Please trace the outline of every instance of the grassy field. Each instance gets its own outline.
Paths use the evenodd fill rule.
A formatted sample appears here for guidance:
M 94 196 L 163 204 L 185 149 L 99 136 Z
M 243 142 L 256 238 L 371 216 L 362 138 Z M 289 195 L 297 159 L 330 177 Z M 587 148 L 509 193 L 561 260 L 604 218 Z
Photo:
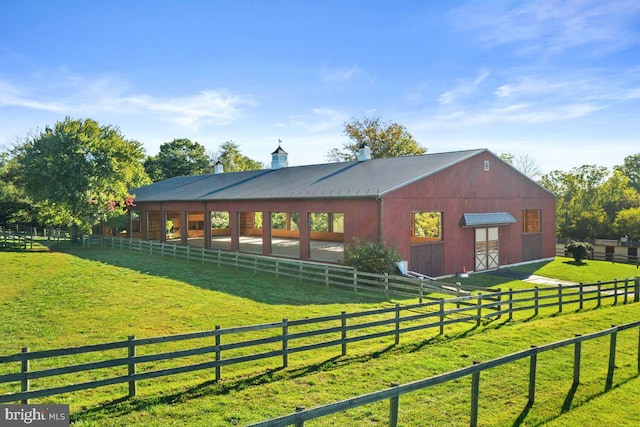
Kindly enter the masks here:
M 146 337 L 241 325 L 358 311 L 416 300 L 386 300 L 380 295 L 369 295 L 226 269 L 116 250 L 84 249 L 64 244 L 49 252 L 0 252 L 2 267 L 0 302 L 0 354 L 16 353 L 24 345 L 36 350 L 114 341 L 132 334 Z M 528 320 L 488 322 L 479 328 L 451 327 L 444 337 L 416 333 L 394 348 L 386 338 L 350 348 L 347 357 L 337 357 L 336 348 L 294 356 L 287 370 L 271 369 L 268 365 L 228 367 L 223 382 L 211 383 L 211 372 L 201 372 L 140 383 L 138 398 L 120 402 L 127 386 L 115 386 L 47 398 L 46 402 L 70 404 L 76 425 L 240 425 L 291 412 L 296 405 L 311 407 L 387 387 L 391 381 L 408 382 L 470 364 L 472 360 L 484 360 L 540 344 L 639 319 L 638 305 L 621 305 L 556 316 L 550 313 Z M 624 356 L 618 362 L 614 391 L 603 395 L 607 342 L 588 347 L 597 363 L 584 380 L 568 406 L 577 410 L 563 411 L 571 381 L 570 354 L 549 357 L 547 380 L 541 373 L 542 391 L 535 406 L 523 415 L 526 398 L 526 368 L 514 366 L 512 374 L 482 377 L 480 421 L 484 425 L 540 425 L 548 421 L 559 425 L 585 425 L 579 418 L 591 419 L 591 407 L 608 406 L 609 395 L 620 394 L 614 402 L 638 396 L 638 379 L 632 359 L 637 347 L 637 332 L 618 339 Z M 639 275 L 634 266 L 592 261 L 576 266 L 570 259 L 560 258 L 552 262 L 518 267 L 510 277 L 485 274 L 470 276 L 467 283 L 513 289 L 532 286 L 514 277 L 536 274 L 589 283 Z M 468 425 L 468 384 L 453 384 L 401 398 L 400 424 L 421 425 Z M 385 403 L 359 409 L 312 425 L 384 425 L 388 408 Z M 626 406 L 617 405 L 613 417 L 624 417 Z

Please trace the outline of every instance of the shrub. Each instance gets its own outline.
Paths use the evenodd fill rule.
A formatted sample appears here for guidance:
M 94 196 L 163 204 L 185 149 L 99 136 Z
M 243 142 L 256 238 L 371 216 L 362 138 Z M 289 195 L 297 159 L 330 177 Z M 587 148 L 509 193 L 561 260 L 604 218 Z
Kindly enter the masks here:
M 593 252 L 593 248 L 591 244 L 587 242 L 580 242 L 572 241 L 565 246 L 566 250 L 570 253 L 576 262 L 580 262 L 584 259 L 588 259 L 589 252 Z
M 369 241 L 363 241 L 359 239 L 355 239 L 354 244 L 345 246 L 344 263 L 346 265 L 351 266 L 360 271 L 382 274 L 386 273 L 391 274 L 396 274 L 398 270 L 396 263 L 402 260 L 402 257 L 396 249 L 388 247 L 381 243 Z

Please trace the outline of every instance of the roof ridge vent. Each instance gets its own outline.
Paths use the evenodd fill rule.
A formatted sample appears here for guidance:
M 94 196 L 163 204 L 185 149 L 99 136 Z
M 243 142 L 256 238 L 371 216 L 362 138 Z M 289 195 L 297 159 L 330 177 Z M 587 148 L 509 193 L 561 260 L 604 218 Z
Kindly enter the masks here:
M 214 167 L 214 174 L 220 174 L 224 172 L 224 168 L 222 163 L 219 159 L 215 164 Z
M 372 159 L 371 154 L 371 150 L 369 146 L 368 146 L 365 141 L 359 148 L 358 153 L 358 161 L 364 161 Z

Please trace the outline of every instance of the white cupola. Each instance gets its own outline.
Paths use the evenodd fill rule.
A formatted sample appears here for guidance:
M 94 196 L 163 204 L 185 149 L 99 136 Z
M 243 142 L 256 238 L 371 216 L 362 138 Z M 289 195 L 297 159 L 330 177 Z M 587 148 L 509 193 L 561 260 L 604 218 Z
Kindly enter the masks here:
M 272 157 L 271 169 L 278 169 L 283 168 L 288 166 L 288 153 L 282 149 L 280 145 L 281 141 L 279 139 L 279 144 L 277 149 L 271 153 Z

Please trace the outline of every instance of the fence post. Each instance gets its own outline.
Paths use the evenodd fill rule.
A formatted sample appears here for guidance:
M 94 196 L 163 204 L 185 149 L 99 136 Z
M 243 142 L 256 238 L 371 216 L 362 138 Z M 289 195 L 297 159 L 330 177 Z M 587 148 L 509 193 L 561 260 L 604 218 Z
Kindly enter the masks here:
M 24 374 L 23 378 L 21 381 L 21 392 L 28 392 L 30 383 L 26 376 L 29 371 L 29 359 L 25 359 L 21 361 L 21 373 Z M 23 347 L 20 351 L 24 354 L 29 353 L 29 347 Z M 28 404 L 30 399 L 26 398 L 21 401 L 22 404 Z
M 399 402 L 399 395 L 390 398 L 390 404 L 389 427 L 397 427 L 398 425 Z M 399 383 L 392 382 L 390 387 L 399 387 Z
M 606 380 L 605 391 L 609 391 L 612 387 L 615 365 L 616 341 L 617 341 L 617 327 L 614 325 L 611 327 L 615 328 L 611 335 L 610 342 L 609 360 L 607 378 Z
M 325 265 L 325 286 L 328 287 L 329 287 L 329 269 L 328 265 Z
M 509 290 L 509 314 L 508 319 L 510 322 L 513 318 L 513 290 L 511 287 Z
M 614 279 L 614 305 L 617 305 L 618 303 L 618 279 Z
M 472 374 L 471 397 L 471 404 L 470 427 L 477 427 L 478 421 L 478 410 L 479 390 L 480 372 L 475 372 Z M 474 361 L 473 364 L 475 365 L 481 363 L 478 361 Z
M 357 270 L 354 270 L 353 273 L 353 284 L 354 292 L 358 293 L 357 292 Z
M 458 299 L 456 303 L 456 308 L 459 309 L 460 307 L 460 303 L 459 299 L 461 295 L 461 284 L 460 282 L 456 282 L 456 298 Z
M 584 287 L 582 283 L 580 283 L 579 286 L 579 310 L 582 310 L 584 301 L 583 300 L 584 297 L 583 292 L 583 287 Z
M 634 302 L 640 302 L 640 277 L 635 277 L 634 290 Z
M 563 309 L 562 305 L 563 303 L 562 296 L 563 298 L 562 291 L 562 286 L 560 283 L 558 286 L 558 312 L 561 313 Z
M 574 364 L 573 381 L 573 385 L 576 386 L 579 384 L 580 376 L 581 352 L 581 341 L 576 341 L 574 348 Z M 576 334 L 575 337 L 580 337 L 580 334 Z
M 346 311 L 342 311 L 341 314 L 341 332 L 342 352 L 342 356 L 346 356 L 347 352 L 347 333 L 346 328 L 347 324 Z
M 597 286 L 597 307 L 599 308 L 601 305 L 601 281 L 598 281 Z
M 221 344 L 220 325 L 216 325 L 215 328 L 216 333 L 215 338 L 215 344 L 216 348 L 215 357 L 215 361 L 217 362 L 221 361 L 221 352 L 220 348 Z M 215 381 L 218 382 L 221 380 L 221 369 L 220 364 L 216 365 L 215 374 Z
M 420 279 L 419 284 L 419 304 L 421 304 L 423 303 L 424 291 L 424 286 L 423 281 L 424 280 Z
M 399 345 L 400 335 L 400 304 L 396 302 L 395 307 L 395 345 Z
M 627 278 L 625 278 L 624 291 L 624 297 L 623 301 L 625 305 L 626 304 L 628 303 L 628 285 L 629 279 Z
M 539 312 L 539 288 L 536 284 L 534 291 L 534 316 L 538 316 Z
M 128 357 L 130 361 L 128 365 L 128 375 L 130 379 L 128 383 L 128 397 L 131 398 L 136 395 L 137 389 L 136 381 L 134 377 L 136 373 L 136 364 L 132 360 L 136 355 L 135 339 L 135 335 L 131 335 L 127 337 L 129 342 L 128 347 Z
M 502 289 L 500 288 L 498 288 L 498 303 L 499 301 L 498 308 L 498 313 L 499 313 L 496 319 L 500 319 L 502 315 L 501 313 L 502 309 Z
M 479 293 L 477 299 L 477 315 L 476 326 L 480 326 L 481 322 L 482 302 L 482 293 Z
M 537 354 L 535 351 L 531 356 L 530 360 L 529 379 L 528 401 L 527 406 L 531 406 L 534 404 L 535 398 L 536 375 L 537 363 Z M 536 346 L 533 345 L 530 347 L 535 350 Z
M 282 335 L 283 367 L 283 368 L 287 368 L 288 366 L 288 320 L 287 318 L 283 318 Z
M 445 302 L 444 298 L 440 298 L 439 309 L 439 318 L 440 322 L 439 329 L 439 333 L 440 335 L 444 335 L 444 308 Z
M 389 299 L 388 298 L 389 286 L 389 277 L 388 273 L 384 273 L 385 291 L 385 298 Z
M 302 406 L 298 406 L 294 409 L 296 413 L 303 412 L 305 409 L 306 408 Z M 295 425 L 295 427 L 304 427 L 304 421 L 297 421 Z
M 205 249 L 206 248 L 202 247 L 201 252 L 201 264 L 204 265 L 205 259 Z

